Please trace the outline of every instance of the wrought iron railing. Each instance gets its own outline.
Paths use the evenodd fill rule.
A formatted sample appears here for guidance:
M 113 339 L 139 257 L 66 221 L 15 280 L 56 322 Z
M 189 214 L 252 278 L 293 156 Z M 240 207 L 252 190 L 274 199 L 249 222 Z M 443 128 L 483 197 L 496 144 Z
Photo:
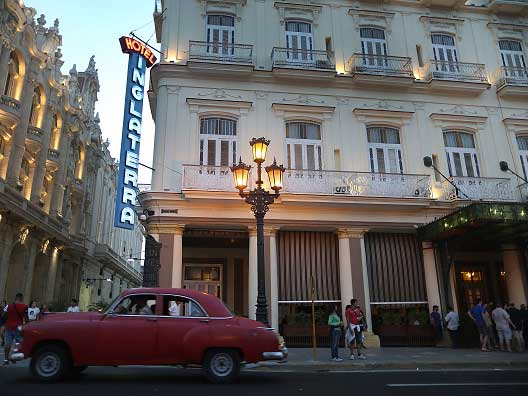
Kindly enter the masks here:
M 528 86 L 528 68 L 508 67 L 502 66 L 497 68 L 492 77 L 492 81 L 494 81 L 495 85 L 499 88 L 507 84 L 512 85 L 517 85 Z
M 353 74 L 366 74 L 405 77 L 414 77 L 411 58 L 407 57 L 401 57 L 377 55 L 363 54 L 356 53 L 350 57 L 347 66 L 347 71 Z
M 146 192 L 151 191 L 151 184 L 138 184 L 138 192 Z
M 183 190 L 227 191 L 235 192 L 234 180 L 231 171 L 229 167 L 201 165 L 183 165 Z M 250 173 L 249 181 L 249 185 L 252 186 L 252 178 Z
M 460 81 L 477 82 L 484 83 L 488 82 L 486 72 L 485 65 L 481 64 L 458 62 L 453 62 L 437 60 L 431 60 L 425 65 L 424 75 L 429 80 L 435 79 Z
M 518 186 L 518 187 L 522 202 L 528 202 L 528 183 L 524 183 Z
M 41 142 L 43 134 L 43 130 L 37 127 L 33 126 L 28 126 L 28 133 L 27 133 L 29 138 L 36 141 Z
M 253 64 L 253 45 L 223 43 L 215 42 L 211 43 L 199 41 L 189 41 L 189 61 L 206 61 L 226 63 L 238 63 Z
M 295 68 L 310 69 L 335 70 L 335 63 L 326 51 L 322 51 L 305 49 L 297 49 L 281 48 L 275 47 L 272 51 L 272 61 L 273 67 L 284 67 L 288 68 L 293 67 Z
M 284 192 L 304 194 L 331 195 L 366 196 L 396 197 L 418 197 L 429 198 L 431 194 L 430 175 L 375 173 L 362 172 L 334 171 L 288 170 L 284 173 Z
M 460 177 L 456 176 L 449 179 L 455 184 L 456 188 L 445 180 L 442 184 L 443 196 L 443 200 L 466 199 L 476 200 L 493 201 L 515 201 L 514 193 L 510 179 L 504 178 L 465 177 Z
M 18 111 L 20 110 L 20 102 L 17 100 L 9 96 L 5 95 L 1 95 L 0 98 L 0 105 L 13 110 Z
M 52 148 L 48 149 L 48 159 L 52 160 L 56 162 L 59 160 L 60 153 L 58 150 L 52 149 L 50 149 Z

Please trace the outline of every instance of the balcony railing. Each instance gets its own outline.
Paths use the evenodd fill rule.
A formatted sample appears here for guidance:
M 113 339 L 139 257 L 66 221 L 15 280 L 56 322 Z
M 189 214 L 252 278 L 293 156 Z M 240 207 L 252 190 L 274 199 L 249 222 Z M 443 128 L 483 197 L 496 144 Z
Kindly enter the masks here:
M 358 73 L 363 74 L 404 77 L 414 77 L 411 58 L 405 57 L 386 56 L 380 55 L 358 54 L 353 54 L 349 60 L 347 69 L 350 73 L 354 74 Z
M 498 88 L 502 87 L 505 85 L 528 86 L 528 68 L 508 67 L 503 66 L 498 68 L 494 73 L 492 78 Z
M 0 105 L 13 111 L 13 110 L 17 112 L 20 110 L 20 102 L 15 99 L 10 97 L 10 96 L 5 95 L 1 95 L 0 98 Z
M 197 41 L 189 41 L 189 61 L 203 61 L 227 63 L 236 63 L 253 64 L 253 45 L 222 43 L 212 43 Z
M 518 187 L 522 202 L 528 202 L 528 183 L 524 183 L 518 186 Z
M 500 178 L 466 177 L 460 177 L 456 176 L 449 179 L 455 184 L 456 188 L 446 181 L 442 183 L 444 200 L 465 199 L 468 197 L 473 200 L 496 201 L 514 201 L 515 199 L 510 179 Z
M 57 150 L 53 149 L 49 148 L 51 149 L 48 149 L 48 159 L 55 162 L 58 162 L 60 156 L 60 152 Z
M 233 178 L 232 173 L 229 167 L 198 165 L 184 165 L 183 184 L 183 190 L 228 191 L 236 191 Z M 252 179 L 250 175 L 249 185 L 252 186 Z
M 329 195 L 368 196 L 391 197 L 395 198 L 404 197 L 418 197 L 429 198 L 431 194 L 430 176 L 426 175 L 399 174 L 335 171 L 289 170 L 288 170 L 284 173 L 284 191 L 289 193 Z
M 28 129 L 27 134 L 28 138 L 29 138 L 38 142 L 42 142 L 43 130 L 37 127 L 33 126 L 29 126 Z
M 305 49 L 297 49 L 281 48 L 275 47 L 272 51 L 272 62 L 274 67 L 309 69 L 334 70 L 335 72 L 335 64 L 326 51 L 321 51 Z
M 424 73 L 427 80 L 431 80 L 435 79 L 444 80 L 462 81 L 484 83 L 488 83 L 486 72 L 485 65 L 481 64 L 457 62 L 453 62 L 437 60 L 430 60 L 425 67 Z

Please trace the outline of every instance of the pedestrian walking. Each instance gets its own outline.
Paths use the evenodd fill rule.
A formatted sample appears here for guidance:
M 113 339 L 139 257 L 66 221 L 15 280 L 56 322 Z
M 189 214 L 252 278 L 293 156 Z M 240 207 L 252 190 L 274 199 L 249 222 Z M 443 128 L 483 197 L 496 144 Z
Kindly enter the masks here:
M 513 344 L 512 346 L 514 350 L 516 346 L 519 352 L 523 352 L 525 348 L 523 337 L 523 321 L 522 314 L 520 310 L 516 308 L 514 303 L 510 303 L 508 309 L 507 307 L 506 312 L 510 315 L 510 319 L 514 326 L 512 329 L 512 336 L 513 334 L 512 340 Z
M 483 316 L 486 310 L 480 299 L 477 299 L 473 307 L 468 311 L 468 315 L 474 322 L 477 327 L 479 334 L 481 350 L 485 352 L 490 351 L 487 347 L 488 343 L 488 330 Z
M 80 312 L 80 309 L 78 305 L 78 301 L 76 299 L 72 299 L 71 302 L 71 303 L 67 310 L 68 313 L 73 313 Z
M 448 307 L 448 313 L 444 319 L 448 333 L 450 337 L 451 343 L 453 348 L 459 348 L 459 337 L 458 333 L 459 329 L 459 317 L 458 313 L 454 311 L 452 307 Z
M 488 343 L 487 348 L 491 350 L 500 349 L 497 336 L 495 325 L 492 319 L 492 313 L 495 308 L 495 304 L 492 302 L 488 302 L 485 306 L 485 310 L 483 314 L 483 318 L 485 323 L 488 335 Z
M 511 327 L 515 329 L 515 325 L 511 322 L 510 316 L 503 307 L 502 303 L 498 303 L 496 308 L 492 311 L 492 318 L 495 323 L 498 335 L 500 350 L 505 351 L 512 352 L 511 348 L 512 332 Z
M 442 321 L 441 316 L 439 310 L 439 306 L 435 305 L 434 304 L 433 309 L 433 310 L 430 315 L 430 321 L 432 326 L 434 327 L 435 337 L 436 342 L 440 341 L 442 338 Z
M 38 320 L 40 313 L 40 309 L 37 305 L 37 302 L 33 300 L 30 304 L 28 310 L 28 321 L 33 321 Z
M 341 337 L 341 328 L 343 324 L 339 315 L 339 305 L 335 304 L 332 311 L 329 316 L 328 320 L 328 324 L 330 329 L 331 347 L 331 357 L 333 361 L 340 362 L 344 360 L 339 357 L 339 345 Z
M 27 322 L 27 305 L 23 303 L 23 295 L 18 292 L 13 303 L 7 305 L 4 310 L 7 314 L 5 337 L 4 354 L 4 360 L 3 364 L 4 366 L 9 364 L 9 360 L 11 349 L 13 342 L 17 343 L 21 342 L 22 337 L 19 328 L 22 325 Z
M 523 330 L 522 335 L 523 333 L 523 339 L 525 347 L 525 351 L 526 350 L 526 346 L 528 346 L 528 310 L 526 304 L 521 304 L 520 309 L 521 316 L 523 325 Z
M 361 354 L 361 347 L 363 340 L 363 316 L 360 308 L 357 302 L 357 299 L 352 299 L 350 306 L 345 312 L 347 324 L 347 331 L 346 336 L 347 340 L 350 350 L 350 360 L 354 360 L 354 345 L 357 352 L 357 359 L 365 359 L 366 357 Z
M 5 326 L 7 319 L 7 312 L 4 312 L 4 310 L 7 306 L 7 302 L 6 300 L 2 300 L 0 304 L 0 330 L 1 346 L 3 347 L 5 343 L 4 334 L 5 330 Z

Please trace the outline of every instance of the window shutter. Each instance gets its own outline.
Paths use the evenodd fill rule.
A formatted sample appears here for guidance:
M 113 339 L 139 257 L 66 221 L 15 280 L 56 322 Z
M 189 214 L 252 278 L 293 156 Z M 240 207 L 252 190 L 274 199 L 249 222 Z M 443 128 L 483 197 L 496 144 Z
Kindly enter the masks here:
M 223 166 L 227 167 L 229 164 L 229 141 L 225 140 L 221 140 L 223 141 L 220 141 L 220 166 Z
M 308 145 L 306 146 L 307 154 L 307 169 L 311 170 L 315 170 L 315 146 L 313 145 Z
M 207 165 L 211 166 L 215 166 L 216 164 L 216 140 L 208 140 L 207 157 Z
M 294 147 L 295 165 L 295 169 L 303 169 L 303 164 L 302 145 L 300 144 L 295 144 Z

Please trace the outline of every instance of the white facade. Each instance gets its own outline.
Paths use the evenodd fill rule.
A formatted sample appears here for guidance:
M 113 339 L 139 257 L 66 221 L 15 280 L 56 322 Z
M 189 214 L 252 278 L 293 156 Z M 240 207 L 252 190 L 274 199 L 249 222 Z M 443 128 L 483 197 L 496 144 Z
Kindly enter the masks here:
M 181 252 L 181 233 L 184 226 L 183 256 L 162 256 L 161 277 L 175 279 L 171 271 L 181 272 L 186 260 L 195 256 L 191 248 L 185 253 L 186 230 L 191 245 L 197 228 L 246 229 L 254 223 L 248 208 L 236 194 L 228 166 L 241 157 L 247 163 L 251 161 L 250 138 L 264 136 L 272 141 L 267 156 L 287 166 L 281 199 L 270 207 L 265 223 L 274 229 L 268 236 L 275 243 L 275 232 L 338 232 L 339 260 L 331 260 L 339 269 L 342 306 L 350 295 L 359 296 L 365 305 L 404 303 L 422 304 L 441 300 L 437 277 L 420 277 L 425 297 L 398 301 L 398 292 L 389 297 L 373 296 L 373 276 L 369 233 L 414 233 L 416 227 L 430 222 L 469 202 L 465 199 L 499 202 L 524 201 L 517 177 L 499 170 L 499 161 L 507 161 L 511 169 L 523 175 L 522 159 L 527 147 L 517 140 L 528 133 L 528 18 L 528 2 L 436 0 L 408 0 L 360 1 L 167 0 L 156 3 L 155 21 L 162 52 L 161 63 L 152 69 L 150 102 L 156 125 L 152 186 L 141 198 L 143 205 L 155 212 L 146 223 L 147 231 L 175 247 L 170 252 Z M 279 280 L 279 297 L 271 295 L 273 324 L 277 326 L 285 279 Z M 431 169 L 424 166 L 423 157 L 432 156 L 434 165 L 458 187 L 459 191 Z M 252 284 L 254 251 L 250 231 L 247 263 L 250 289 Z M 279 275 L 269 272 L 268 294 L 280 277 L 282 253 L 278 252 Z M 249 316 L 254 304 L 249 298 Z

